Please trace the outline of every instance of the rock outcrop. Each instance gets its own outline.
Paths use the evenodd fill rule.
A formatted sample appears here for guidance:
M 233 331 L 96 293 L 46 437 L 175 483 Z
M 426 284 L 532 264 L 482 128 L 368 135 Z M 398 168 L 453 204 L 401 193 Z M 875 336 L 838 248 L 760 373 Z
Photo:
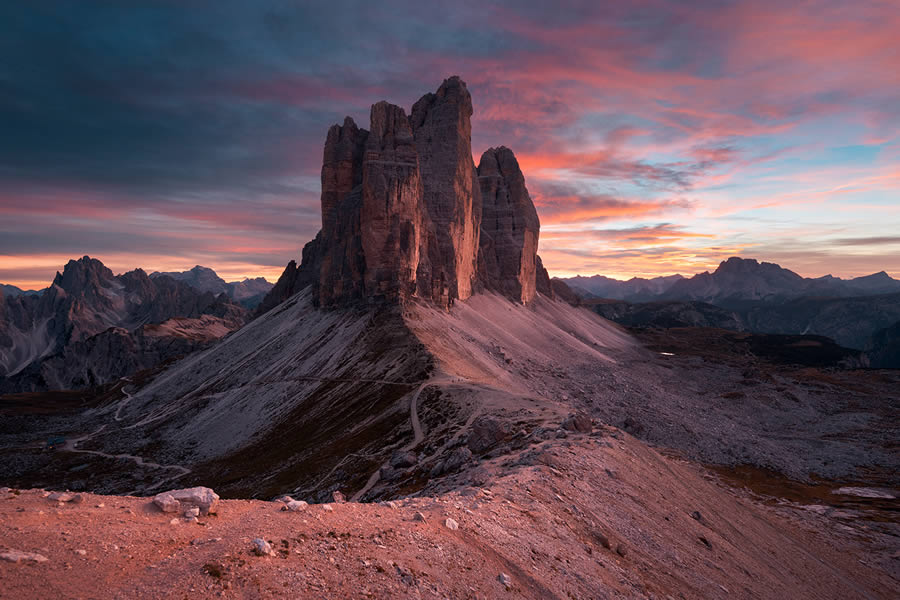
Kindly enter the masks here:
M 529 302 L 536 294 L 537 249 L 540 224 L 537 213 L 525 186 L 524 176 L 512 151 L 503 146 L 485 151 L 481 158 L 477 171 L 483 205 L 479 258 L 479 279 L 484 287 L 523 302 Z
M 551 280 L 548 272 L 544 266 L 541 258 L 538 254 L 536 257 L 536 288 L 539 293 L 547 297 L 556 299 L 560 298 L 556 288 Z
M 323 155 L 322 182 L 322 230 L 304 249 L 300 267 L 292 262 L 256 312 L 261 314 L 311 284 L 313 301 L 321 307 L 361 304 L 401 303 L 414 297 L 448 306 L 480 289 L 500 293 L 517 302 L 530 302 L 538 292 L 553 297 L 549 279 L 537 256 L 539 221 L 514 154 L 504 146 L 486 151 L 477 170 L 471 155 L 472 100 L 464 82 L 453 76 L 415 103 L 409 115 L 400 107 L 381 101 L 370 108 L 370 130 L 361 129 L 349 118 L 329 130 Z
M 574 306 L 577 306 L 581 304 L 581 298 L 563 281 L 559 279 L 549 280 L 549 286 L 554 298 L 564 301 Z M 539 291 L 543 292 L 541 289 L 541 285 L 539 282 Z
M 333 125 L 328 132 L 324 152 L 321 179 L 322 229 L 328 229 L 337 207 L 355 187 L 362 183 L 362 160 L 366 145 L 368 131 L 359 128 L 349 115 L 342 125 Z
M 421 204 L 422 186 L 413 134 L 403 108 L 380 101 L 371 108 L 371 130 L 366 144 L 363 168 L 363 184 L 359 194 L 360 245 L 364 258 L 363 291 L 365 298 L 391 300 L 412 295 L 414 290 L 423 217 Z
M 179 272 L 154 272 L 149 275 L 151 279 L 162 276 L 167 276 L 175 280 L 183 282 L 200 291 L 209 291 L 215 294 L 228 293 L 228 283 L 223 279 L 212 269 L 198 265 L 187 271 Z
M 256 317 L 270 310 L 287 299 L 302 288 L 309 284 L 309 282 L 302 286 L 299 285 L 299 268 L 295 261 L 291 259 L 274 286 L 266 295 L 256 310 Z
M 443 82 L 435 94 L 427 94 L 413 105 L 411 117 L 423 180 L 423 203 L 430 222 L 423 255 L 428 258 L 422 261 L 418 274 L 418 294 L 442 304 L 469 297 L 472 293 L 475 278 L 482 212 L 481 197 L 471 150 L 471 116 L 473 112 L 471 97 L 464 82 L 458 77 L 451 77 Z

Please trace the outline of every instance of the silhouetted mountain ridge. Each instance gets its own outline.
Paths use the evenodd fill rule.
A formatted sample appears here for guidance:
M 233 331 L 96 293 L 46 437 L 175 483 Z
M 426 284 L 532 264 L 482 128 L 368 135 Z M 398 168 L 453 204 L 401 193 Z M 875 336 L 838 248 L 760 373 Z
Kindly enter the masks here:
M 16 286 L 7 284 L 0 284 L 0 297 L 6 296 L 7 297 L 13 297 L 21 295 L 40 295 L 44 290 L 24 290 Z
M 227 282 L 212 269 L 198 264 L 189 270 L 181 272 L 154 272 L 150 274 L 151 280 L 164 275 L 187 284 L 199 291 L 217 294 L 225 293 L 228 297 L 240 303 L 247 308 L 255 308 L 274 285 L 262 277 L 252 278 L 246 278 L 240 281 Z
M 900 319 L 900 283 L 883 271 L 865 276 L 846 280 L 829 275 L 816 278 L 805 278 L 777 264 L 734 257 L 722 262 L 714 272 L 704 272 L 689 278 L 671 276 L 671 285 L 653 295 L 647 285 L 636 292 L 635 279 L 624 282 L 599 276 L 565 279 L 572 289 L 600 315 L 630 327 L 712 327 L 769 334 L 811 334 L 825 336 L 848 348 L 867 351 L 878 357 L 873 366 L 900 366 L 900 361 L 893 361 L 890 331 L 878 335 Z M 593 281 L 595 291 L 605 292 L 605 297 L 613 301 L 601 302 L 589 288 Z M 656 278 L 648 281 L 664 286 L 665 278 Z
M 714 272 L 703 272 L 688 278 L 677 275 L 650 279 L 634 278 L 627 281 L 616 280 L 599 275 L 561 279 L 584 298 L 596 297 L 637 302 L 656 300 L 683 301 L 699 301 L 729 307 L 741 307 L 748 301 L 763 301 L 782 302 L 790 299 L 809 296 L 830 297 L 855 297 L 900 292 L 900 280 L 893 279 L 884 271 L 847 280 L 829 275 L 816 278 L 805 278 L 775 263 L 761 262 L 751 258 L 731 257 L 721 263 Z
M 682 280 L 683 276 L 678 274 L 669 276 L 659 277 L 650 279 L 635 277 L 625 281 L 598 275 L 587 277 L 581 276 L 565 279 L 555 279 L 559 281 L 564 281 L 571 290 L 583 297 L 603 298 L 619 300 L 641 301 L 655 298 L 668 289 L 676 282 Z
M 168 276 L 149 277 L 141 268 L 117 276 L 99 260 L 85 256 L 77 260 L 70 260 L 42 294 L 0 297 L 0 391 L 38 391 L 48 389 L 71 389 L 100 384 L 199 347 L 243 324 L 247 312 L 224 295 L 199 291 Z M 191 324 L 183 321 L 177 325 L 154 329 L 152 335 L 144 336 L 146 326 L 166 323 L 173 319 L 192 319 Z M 123 339 L 114 343 L 102 339 L 111 337 Z M 181 338 L 181 342 L 172 345 L 172 338 Z M 110 351 L 97 351 L 98 346 Z

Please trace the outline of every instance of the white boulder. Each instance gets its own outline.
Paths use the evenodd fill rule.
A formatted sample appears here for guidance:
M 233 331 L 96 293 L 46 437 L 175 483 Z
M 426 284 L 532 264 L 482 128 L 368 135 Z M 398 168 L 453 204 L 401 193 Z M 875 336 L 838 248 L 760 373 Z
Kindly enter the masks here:
M 296 512 L 305 509 L 308 505 L 306 501 L 291 500 L 283 505 L 281 510 L 285 511 L 289 511 Z
M 253 547 L 252 549 L 255 554 L 259 556 L 266 556 L 274 554 L 274 552 L 271 546 L 268 542 L 261 538 L 257 538 L 252 541 Z
M 174 490 L 161 493 L 154 497 L 153 503 L 166 513 L 177 512 L 183 513 L 193 508 L 199 509 L 199 514 L 206 515 L 215 511 L 220 497 L 210 488 L 199 486 L 197 487 Z

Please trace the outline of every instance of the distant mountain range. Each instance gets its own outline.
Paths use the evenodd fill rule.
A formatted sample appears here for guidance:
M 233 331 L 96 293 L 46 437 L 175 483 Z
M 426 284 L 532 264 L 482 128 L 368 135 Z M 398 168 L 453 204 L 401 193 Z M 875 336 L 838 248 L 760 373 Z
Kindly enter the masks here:
M 776 264 L 733 257 L 721 263 L 713 273 L 706 272 L 687 278 L 677 275 L 652 279 L 615 280 L 601 276 L 561 279 L 598 314 L 627 326 L 640 327 L 714 327 L 759 333 L 810 334 L 828 336 L 843 346 L 866 351 L 872 358 L 872 366 L 900 367 L 896 349 L 897 332 L 900 327 L 900 282 L 883 272 L 846 280 L 830 276 L 805 278 Z
M 578 295 L 585 298 L 598 298 L 633 301 L 644 301 L 657 298 L 675 283 L 683 279 L 683 275 L 674 275 L 649 279 L 635 277 L 626 281 L 619 280 L 598 275 L 588 277 L 578 276 L 571 278 L 555 279 L 564 282 Z
M 217 295 L 223 293 L 248 308 L 255 308 L 274 285 L 261 277 L 251 279 L 247 278 L 241 281 L 227 282 L 216 274 L 215 270 L 197 265 L 190 270 L 181 272 L 152 272 L 149 278 L 154 279 L 161 276 L 167 276 L 187 284 L 200 292 L 211 292 Z
M 201 292 L 210 292 L 216 295 L 224 293 L 230 298 L 249 308 L 255 308 L 266 294 L 272 289 L 273 285 L 262 277 L 252 278 L 246 278 L 240 281 L 226 282 L 212 268 L 197 265 L 190 270 L 179 272 L 153 272 L 148 276 L 152 279 L 162 276 L 167 276 L 173 279 L 184 283 Z M 23 295 L 42 295 L 48 288 L 40 290 L 23 290 L 17 286 L 0 283 L 0 293 L 7 298 Z
M 225 295 L 202 291 L 171 277 L 161 275 L 151 278 L 141 268 L 118 276 L 97 260 L 86 256 L 67 263 L 62 273 L 58 272 L 50 286 L 41 294 L 0 295 L 0 392 L 82 388 L 104 383 L 206 345 L 246 322 L 247 310 Z
M 13 297 L 21 295 L 37 295 L 41 294 L 44 290 L 37 291 L 35 290 L 24 290 L 13 285 L 4 284 L 0 283 L 0 293 L 7 297 Z
M 712 273 L 704 272 L 687 279 L 678 280 L 660 295 L 662 299 L 677 300 L 698 300 L 722 306 L 742 306 L 747 301 L 781 302 L 802 297 L 848 297 L 900 293 L 900 281 L 892 279 L 884 271 L 871 275 L 845 280 L 828 275 L 817 278 L 805 278 L 776 264 L 732 257 L 725 261 Z
M 848 297 L 900 293 L 900 280 L 893 279 L 884 272 L 846 280 L 828 275 L 817 278 L 805 278 L 776 264 L 735 257 L 722 262 L 714 272 L 704 272 L 689 278 L 678 275 L 649 279 L 635 278 L 625 281 L 608 278 L 601 275 L 560 279 L 583 298 L 601 298 L 639 302 L 658 300 L 700 301 L 723 306 L 742 306 L 748 302 L 766 301 L 777 302 L 803 297 Z

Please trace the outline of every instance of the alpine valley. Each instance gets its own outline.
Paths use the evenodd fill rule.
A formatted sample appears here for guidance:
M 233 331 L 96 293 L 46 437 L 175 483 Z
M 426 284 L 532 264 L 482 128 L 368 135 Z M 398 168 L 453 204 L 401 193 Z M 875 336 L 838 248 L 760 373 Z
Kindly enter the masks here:
M 258 279 L 229 284 L 201 266 L 182 273 L 113 273 L 94 258 L 72 260 L 43 292 L 7 294 L 0 304 L 1 387 L 0 436 L 0 595 L 57 597 L 692 598 L 895 598 L 900 572 L 898 537 L 900 370 L 870 368 L 896 360 L 899 282 L 881 274 L 852 280 L 806 279 L 775 265 L 732 257 L 713 273 L 651 280 L 551 279 L 539 256 L 540 222 L 514 151 L 500 144 L 472 159 L 472 96 L 461 78 L 450 77 L 407 109 L 384 101 L 372 105 L 366 129 L 349 117 L 327 130 L 321 173 L 321 229 L 271 287 Z

